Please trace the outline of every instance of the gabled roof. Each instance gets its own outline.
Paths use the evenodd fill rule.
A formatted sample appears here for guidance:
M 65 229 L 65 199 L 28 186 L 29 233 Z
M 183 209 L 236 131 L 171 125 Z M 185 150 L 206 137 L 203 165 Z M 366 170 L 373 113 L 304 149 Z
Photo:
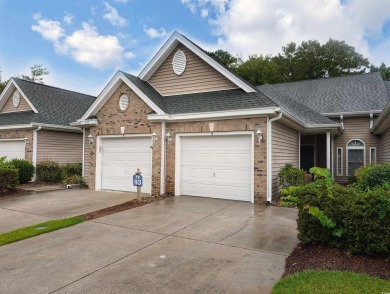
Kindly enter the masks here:
M 389 130 L 390 124 L 390 81 L 384 81 L 385 86 L 387 90 L 388 96 L 388 102 L 381 113 L 377 118 L 374 123 L 373 127 L 371 130 L 372 133 L 377 134 L 381 134 Z
M 213 58 L 197 45 L 184 36 L 177 32 L 174 32 L 172 35 L 151 60 L 141 72 L 138 77 L 142 80 L 147 81 L 159 67 L 179 43 L 183 44 L 185 46 L 195 54 L 223 75 L 233 83 L 243 90 L 248 93 L 256 92 L 256 89 L 246 81 L 232 72 Z
M 299 102 L 292 99 L 286 95 L 276 87 L 267 84 L 258 87 L 259 91 L 271 98 L 283 109 L 281 110 L 288 113 L 292 116 L 297 119 L 302 123 L 307 126 L 314 125 L 336 125 L 333 121 L 326 117 L 315 111 L 309 107 Z
M 69 126 L 69 123 L 81 117 L 97 97 L 67 90 L 46 85 L 27 81 L 17 78 L 12 78 L 7 86 L 8 87 L 14 86 L 19 89 L 20 89 L 24 98 L 32 104 L 35 110 L 21 112 L 5 113 L 0 114 L 0 125 L 8 125 L 38 123 Z M 4 90 L 1 96 L 1 100 L 8 98 Z
M 270 85 L 280 93 L 293 100 L 301 103 L 322 114 L 343 113 L 374 112 L 380 112 L 388 101 L 388 94 L 384 83 L 381 77 L 380 73 L 369 73 L 342 77 L 328 78 L 276 84 Z M 277 97 L 270 96 L 271 100 Z

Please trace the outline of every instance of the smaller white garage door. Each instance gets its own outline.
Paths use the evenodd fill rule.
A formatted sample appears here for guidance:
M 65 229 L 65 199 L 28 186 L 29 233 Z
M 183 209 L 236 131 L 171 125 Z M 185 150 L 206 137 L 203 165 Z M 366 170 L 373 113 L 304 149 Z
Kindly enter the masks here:
M 0 157 L 6 156 L 8 160 L 15 158 L 20 159 L 25 159 L 25 140 L 11 140 L 9 141 L 0 141 Z
M 181 195 L 199 196 L 247 201 L 251 201 L 252 181 L 252 137 L 249 135 L 233 135 L 229 136 L 213 136 L 181 137 Z
M 143 178 L 143 183 L 142 192 L 147 193 L 151 193 L 151 150 L 150 146 L 151 142 L 151 137 L 138 137 L 134 138 L 105 138 L 101 139 L 101 189 L 110 190 L 135 192 L 137 188 L 133 186 L 132 178 L 137 169 L 140 168 Z

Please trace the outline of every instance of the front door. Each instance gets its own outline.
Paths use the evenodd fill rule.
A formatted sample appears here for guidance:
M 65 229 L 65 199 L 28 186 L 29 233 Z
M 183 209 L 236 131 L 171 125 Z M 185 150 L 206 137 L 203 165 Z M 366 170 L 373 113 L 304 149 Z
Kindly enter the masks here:
M 300 164 L 301 169 L 306 170 L 304 171 L 309 172 L 309 169 L 315 166 L 314 157 L 314 145 L 301 145 L 301 149 Z

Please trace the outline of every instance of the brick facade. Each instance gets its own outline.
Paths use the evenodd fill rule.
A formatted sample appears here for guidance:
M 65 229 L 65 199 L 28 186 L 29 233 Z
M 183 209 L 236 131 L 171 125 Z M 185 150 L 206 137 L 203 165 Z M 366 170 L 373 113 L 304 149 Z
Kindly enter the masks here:
M 31 162 L 32 162 L 33 148 L 33 131 L 32 129 L 28 129 L 26 130 L 14 130 L 0 131 L 0 139 L 17 139 L 26 138 L 28 139 L 26 143 L 25 152 L 25 159 Z
M 155 132 L 159 138 L 154 144 L 152 155 L 152 195 L 160 195 L 160 189 L 161 155 L 161 123 L 152 123 L 147 121 L 147 114 L 153 110 L 131 90 L 126 84 L 122 83 L 116 90 L 99 111 L 96 115 L 98 122 L 98 126 L 86 129 L 86 137 L 91 133 L 94 140 L 93 144 L 85 143 L 85 177 L 90 189 L 95 189 L 96 153 L 96 148 L 97 136 L 104 135 L 120 135 L 120 127 L 125 126 L 125 135 L 134 134 L 151 134 Z M 124 111 L 119 110 L 119 99 L 122 94 L 126 94 L 129 98 L 129 107 Z

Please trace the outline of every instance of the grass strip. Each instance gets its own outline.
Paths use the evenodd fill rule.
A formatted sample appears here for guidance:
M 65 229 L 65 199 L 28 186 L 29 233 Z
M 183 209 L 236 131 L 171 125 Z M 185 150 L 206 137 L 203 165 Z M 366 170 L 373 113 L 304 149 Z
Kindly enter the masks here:
M 35 225 L 22 228 L 2 234 L 0 234 L 0 246 L 26 239 L 39 235 L 43 234 L 57 230 L 75 225 L 84 222 L 84 217 L 74 217 L 56 220 L 53 220 L 41 223 Z
M 386 293 L 390 292 L 390 281 L 380 279 L 369 276 L 365 274 L 361 274 L 345 271 L 308 270 L 290 275 L 284 278 L 275 284 L 272 291 L 272 294 L 278 294 L 285 293 L 292 294 L 297 293 L 301 294 L 310 293 L 322 294 L 345 293 Z

